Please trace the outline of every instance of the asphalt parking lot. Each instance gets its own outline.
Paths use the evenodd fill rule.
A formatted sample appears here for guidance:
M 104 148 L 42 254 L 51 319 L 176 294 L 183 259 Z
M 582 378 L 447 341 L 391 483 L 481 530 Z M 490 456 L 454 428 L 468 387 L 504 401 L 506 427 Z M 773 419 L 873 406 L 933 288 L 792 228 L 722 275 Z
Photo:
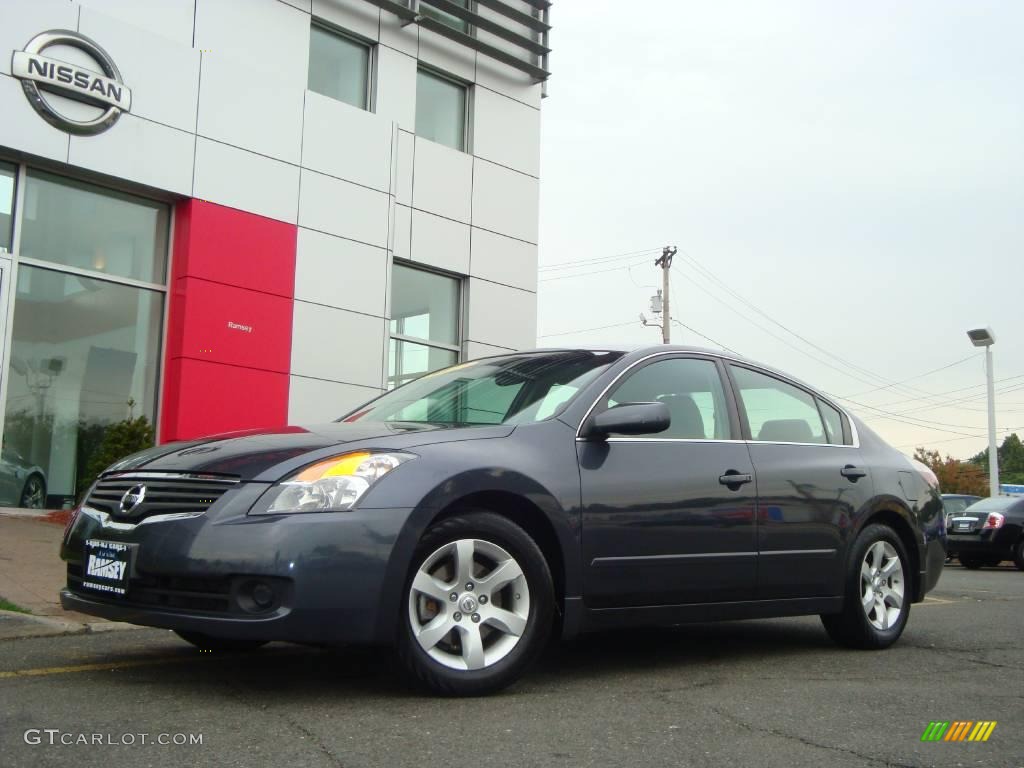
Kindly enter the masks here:
M 183 764 L 237 766 L 572 766 L 1024 766 L 1024 573 L 1006 567 L 973 572 L 950 566 L 926 603 L 914 606 L 907 631 L 896 648 L 874 653 L 841 650 L 830 644 L 816 618 L 740 622 L 592 636 L 553 649 L 526 679 L 504 694 L 486 699 L 439 700 L 408 691 L 388 655 L 365 650 L 323 650 L 276 644 L 252 654 L 201 654 L 165 631 L 148 630 L 13 640 L 0 643 L 0 752 L 4 766 L 179 766 Z M 998 720 L 987 743 L 920 742 L 922 732 L 931 720 Z M 167 741 L 201 735 L 202 744 L 156 744 L 165 733 Z M 109 744 L 81 744 L 97 735 Z

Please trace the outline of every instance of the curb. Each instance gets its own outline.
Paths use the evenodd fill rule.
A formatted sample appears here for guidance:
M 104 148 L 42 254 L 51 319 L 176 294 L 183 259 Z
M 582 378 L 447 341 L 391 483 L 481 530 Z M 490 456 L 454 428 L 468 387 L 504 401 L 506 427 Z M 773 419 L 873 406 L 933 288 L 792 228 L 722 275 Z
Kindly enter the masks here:
M 0 507 L 0 517 L 4 517 L 20 519 L 33 520 L 62 526 L 66 525 L 70 518 L 73 510 L 31 510 L 19 508 L 4 507 Z
M 12 611 L 0 610 L 0 641 L 39 637 L 45 637 L 99 633 L 140 629 L 143 628 L 136 625 L 120 622 L 101 621 L 95 622 L 78 622 Z

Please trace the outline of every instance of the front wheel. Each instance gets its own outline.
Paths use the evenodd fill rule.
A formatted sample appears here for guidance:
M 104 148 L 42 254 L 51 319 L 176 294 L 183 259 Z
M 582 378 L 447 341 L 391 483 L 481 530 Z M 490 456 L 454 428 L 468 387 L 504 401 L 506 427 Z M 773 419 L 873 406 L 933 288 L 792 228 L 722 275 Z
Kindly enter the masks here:
M 976 570 L 982 568 L 986 561 L 983 558 L 969 555 L 960 555 L 959 559 L 962 566 L 967 569 L 972 570 Z
M 1018 542 L 1014 550 L 1014 555 L 1013 559 L 1015 564 L 1018 569 L 1024 571 L 1024 535 Z
M 881 649 L 889 646 L 900 637 L 908 619 L 910 603 L 909 559 L 901 540 L 890 527 L 879 524 L 873 524 L 866 527 L 855 540 L 847 568 L 843 610 L 839 614 L 822 615 L 821 619 L 828 634 L 835 642 L 848 647 L 862 649 Z
M 471 512 L 444 520 L 427 531 L 414 555 L 403 596 L 398 655 L 413 680 L 433 693 L 450 696 L 484 695 L 502 689 L 516 680 L 542 649 L 551 631 L 554 603 L 552 578 L 545 558 L 532 538 L 511 520 L 489 512 Z

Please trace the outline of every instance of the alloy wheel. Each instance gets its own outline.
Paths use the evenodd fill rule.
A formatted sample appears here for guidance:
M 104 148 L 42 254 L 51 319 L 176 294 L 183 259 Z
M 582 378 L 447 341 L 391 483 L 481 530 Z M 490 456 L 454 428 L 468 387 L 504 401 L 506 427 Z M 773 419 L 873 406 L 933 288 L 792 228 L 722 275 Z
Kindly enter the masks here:
M 869 623 L 877 630 L 887 630 L 896 625 L 903 609 L 904 593 L 904 578 L 902 562 L 894 546 L 886 541 L 877 541 L 866 551 L 861 568 L 861 604 Z
M 530 614 L 530 593 L 523 569 L 510 553 L 494 543 L 479 539 L 460 539 L 444 545 L 427 557 L 416 572 L 409 589 L 408 608 L 412 633 L 421 649 L 437 662 L 455 670 L 479 670 L 491 666 L 507 656 L 516 646 L 525 631 Z

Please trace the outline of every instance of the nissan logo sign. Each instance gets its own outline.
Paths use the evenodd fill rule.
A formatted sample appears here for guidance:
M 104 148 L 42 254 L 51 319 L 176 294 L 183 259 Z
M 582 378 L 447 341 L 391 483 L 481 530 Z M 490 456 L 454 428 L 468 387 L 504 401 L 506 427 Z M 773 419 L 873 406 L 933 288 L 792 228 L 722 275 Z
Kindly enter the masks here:
M 51 30 L 37 35 L 20 51 L 14 51 L 12 58 L 12 75 L 20 79 L 25 93 L 33 108 L 49 123 L 59 129 L 78 135 L 90 135 L 99 133 L 111 127 L 123 113 L 131 110 L 131 91 L 123 82 L 120 72 L 106 51 L 88 37 L 69 30 Z M 90 120 L 76 120 L 61 114 L 46 100 L 44 92 L 52 93 L 103 109 L 102 114 Z M 42 54 L 50 46 L 69 46 L 83 52 L 95 62 L 96 69 L 84 67 Z

